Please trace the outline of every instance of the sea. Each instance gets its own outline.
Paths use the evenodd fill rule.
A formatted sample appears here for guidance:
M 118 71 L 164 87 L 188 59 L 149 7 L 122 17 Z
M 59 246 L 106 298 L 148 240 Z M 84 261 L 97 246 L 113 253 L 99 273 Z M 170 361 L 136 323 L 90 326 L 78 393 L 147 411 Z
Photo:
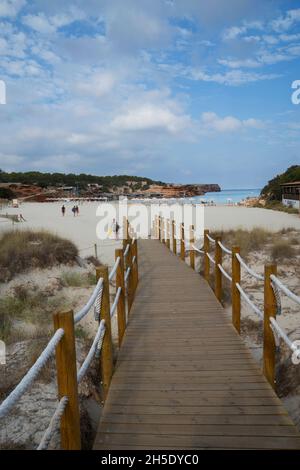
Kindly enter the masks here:
M 233 204 L 238 203 L 248 198 L 259 197 L 261 190 L 261 188 L 252 188 L 250 189 L 225 189 L 218 192 L 208 192 L 203 196 L 198 196 L 192 199 L 198 202 L 203 201 L 210 203 L 212 202 L 218 205 L 227 204 Z

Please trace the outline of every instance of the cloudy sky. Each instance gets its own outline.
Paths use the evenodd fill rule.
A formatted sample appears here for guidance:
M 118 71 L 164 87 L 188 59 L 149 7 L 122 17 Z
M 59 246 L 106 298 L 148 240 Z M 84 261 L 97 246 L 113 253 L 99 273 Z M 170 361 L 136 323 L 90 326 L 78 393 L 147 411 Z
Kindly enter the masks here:
M 300 107 L 291 102 L 292 82 L 300 78 L 300 1 L 276 0 L 6 0 L 0 0 L 0 77 L 7 85 L 7 105 L 0 105 L 0 167 L 4 170 L 28 170 L 76 172 L 99 174 L 135 174 L 173 182 L 218 182 L 225 188 L 260 187 L 275 174 L 300 161 Z

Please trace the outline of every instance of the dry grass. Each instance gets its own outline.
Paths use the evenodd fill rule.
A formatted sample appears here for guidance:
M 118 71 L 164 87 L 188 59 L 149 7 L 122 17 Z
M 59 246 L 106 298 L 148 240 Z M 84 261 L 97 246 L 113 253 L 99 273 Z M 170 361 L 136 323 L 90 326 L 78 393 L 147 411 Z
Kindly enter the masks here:
M 0 239 L 0 282 L 6 282 L 12 279 L 16 274 L 24 272 L 32 268 L 47 268 L 59 264 L 73 263 L 78 255 L 78 251 L 76 247 L 71 241 L 61 238 L 46 231 L 11 231 L 3 233 Z
M 9 295 L 5 296 L 0 299 L 0 338 L 9 343 L 12 339 L 16 340 L 13 330 L 13 325 L 15 320 L 23 321 L 27 324 L 37 325 L 42 327 L 45 335 L 45 327 L 49 322 L 50 315 L 55 311 L 63 308 L 65 301 L 64 297 L 60 295 L 51 297 L 46 296 L 43 291 L 35 286 L 32 290 L 22 285 L 14 287 L 13 295 Z M 29 337 L 27 336 L 25 330 L 22 335 L 20 331 L 17 335 L 19 340 Z M 35 327 L 33 331 L 37 331 Z
M 294 258 L 296 254 L 295 249 L 291 246 L 290 241 L 284 240 L 279 240 L 274 243 L 274 244 L 271 249 L 270 253 L 272 261 L 276 262 Z
M 65 287 L 88 287 L 96 284 L 96 276 L 89 272 L 90 273 L 85 273 L 83 274 L 77 271 L 67 271 L 62 274 L 61 279 L 62 285 Z
M 261 228 L 255 228 L 249 231 L 242 229 L 214 232 L 212 235 L 213 239 L 216 236 L 222 236 L 222 241 L 229 249 L 234 246 L 239 246 L 241 250 L 241 255 L 246 256 L 252 251 L 256 251 L 262 249 L 266 243 L 272 242 L 274 235 L 273 233 Z

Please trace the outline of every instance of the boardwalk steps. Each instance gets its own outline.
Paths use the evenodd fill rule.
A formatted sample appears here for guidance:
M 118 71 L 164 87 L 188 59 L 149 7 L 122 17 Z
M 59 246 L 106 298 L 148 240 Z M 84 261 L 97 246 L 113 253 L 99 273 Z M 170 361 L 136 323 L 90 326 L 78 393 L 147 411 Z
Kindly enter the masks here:
M 140 281 L 121 348 L 94 444 L 94 449 L 204 449 L 208 448 L 233 449 L 300 449 L 300 436 L 279 399 L 263 375 L 260 368 L 225 315 L 223 309 L 205 280 L 186 265 L 156 240 L 141 240 L 139 244 L 139 267 Z

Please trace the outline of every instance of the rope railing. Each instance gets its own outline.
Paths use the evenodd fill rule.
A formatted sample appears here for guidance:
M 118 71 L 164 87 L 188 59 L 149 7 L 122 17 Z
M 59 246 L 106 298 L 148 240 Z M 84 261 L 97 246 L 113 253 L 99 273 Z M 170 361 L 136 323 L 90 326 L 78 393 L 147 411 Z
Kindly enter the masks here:
M 127 308 L 129 313 L 138 281 L 137 239 L 128 239 L 124 250 L 116 249 L 115 263 L 110 273 L 106 267 L 96 269 L 97 283 L 92 294 L 84 307 L 74 315 L 73 311 L 63 312 L 53 315 L 56 331 L 34 364 L 15 388 L 0 405 L 0 418 L 5 417 L 14 407 L 18 401 L 34 382 L 43 367 L 56 350 L 60 351 L 56 356 L 56 364 L 60 399 L 48 426 L 37 449 L 42 450 L 47 449 L 63 417 L 70 421 L 61 428 L 62 448 L 67 449 L 80 449 L 79 406 L 77 395 L 74 390 L 85 376 L 95 356 L 101 355 L 104 394 L 105 398 L 111 377 L 107 375 L 112 363 L 112 348 L 107 346 L 112 345 L 110 319 L 118 308 L 119 345 L 123 337 L 126 322 L 122 324 L 122 316 L 126 319 L 124 310 L 125 306 L 125 297 L 130 295 Z M 93 305 L 95 309 L 95 319 L 100 323 L 90 349 L 78 371 L 76 371 L 75 325 L 88 314 Z M 116 276 L 116 294 L 112 305 L 110 308 L 109 285 L 114 276 Z M 125 277 L 124 276 L 125 257 L 127 266 Z M 106 343 L 105 354 L 102 347 Z M 99 276 L 99 272 L 103 272 L 104 276 Z M 72 374 L 75 369 L 75 378 Z
M 79 370 L 77 376 L 77 380 L 79 384 L 83 379 L 87 372 L 95 355 L 96 351 L 98 352 L 101 351 L 102 346 L 106 328 L 105 325 L 105 321 L 101 319 L 98 329 L 91 347 L 84 361 Z
M 214 244 L 216 243 L 215 239 L 214 239 L 207 234 L 207 237 L 210 242 Z
M 222 281 L 224 276 L 231 284 L 232 314 L 232 324 L 240 335 L 241 315 L 241 299 L 245 302 L 250 308 L 264 323 L 263 333 L 264 337 L 263 359 L 265 376 L 271 385 L 275 387 L 275 345 L 279 346 L 278 338 L 281 338 L 292 351 L 297 354 L 297 360 L 300 359 L 300 349 L 289 339 L 287 334 L 276 320 L 276 316 L 281 314 L 282 307 L 280 293 L 282 292 L 300 306 L 300 297 L 293 292 L 277 278 L 277 265 L 266 265 L 264 275 L 258 273 L 249 266 L 240 255 L 240 247 L 234 246 L 231 250 L 226 247 L 218 236 L 212 238 L 208 230 L 204 230 L 204 243 L 202 249 L 197 247 L 194 237 L 195 232 L 193 224 L 189 227 L 190 238 L 185 237 L 187 232 L 182 222 L 178 230 L 173 219 L 171 223 L 172 231 L 172 246 L 174 254 L 177 254 L 177 241 L 174 237 L 174 233 L 180 233 L 180 258 L 186 263 L 186 251 L 190 253 L 190 267 L 195 270 L 195 253 L 204 254 L 204 277 L 210 285 L 212 280 L 210 270 L 212 264 L 214 271 L 214 292 L 217 298 L 221 303 L 223 294 Z M 252 301 L 241 285 L 242 268 L 254 279 L 263 282 L 264 294 L 264 306 L 263 311 Z M 223 253 L 231 256 L 232 267 L 230 275 L 222 265 L 222 257 Z M 163 242 L 161 228 L 164 224 L 159 217 L 157 231 L 159 240 Z M 210 243 L 214 243 L 214 256 L 210 254 Z
M 240 255 L 238 253 L 235 255 L 238 260 L 243 267 L 248 273 L 249 274 L 256 279 L 263 282 L 264 278 L 265 277 L 257 273 L 248 266 Z
M 218 263 L 218 267 L 224 276 L 228 281 L 232 282 L 232 278 L 225 270 L 220 263 L 219 265 Z
M 300 297 L 295 294 L 282 283 L 275 275 L 270 275 L 271 279 L 276 286 L 283 292 L 285 293 L 285 295 L 295 302 L 299 305 L 300 305 Z
M 6 416 L 10 410 L 14 407 L 19 400 L 32 384 L 33 383 L 44 366 L 48 361 L 54 352 L 56 347 L 61 340 L 65 333 L 63 329 L 58 329 L 54 334 L 49 342 L 36 361 L 12 392 L 7 396 L 5 400 L 1 403 L 0 408 L 0 419 Z
M 75 314 L 74 319 L 75 324 L 82 320 L 88 313 L 92 307 L 95 303 L 100 293 L 101 296 L 101 292 L 103 288 L 103 280 L 101 277 L 98 281 L 96 286 L 91 296 L 86 304 L 80 311 Z
M 109 281 L 111 281 L 114 277 L 115 275 L 120 262 L 120 257 L 117 257 L 117 258 L 113 267 L 109 275 Z
M 61 420 L 62 417 L 64 413 L 69 400 L 67 396 L 63 396 L 60 400 L 50 421 L 49 425 L 44 434 L 37 448 L 37 450 L 47 450 L 54 435 L 57 431 L 59 427 Z
M 263 313 L 251 300 L 243 289 L 239 283 L 236 283 L 236 286 L 240 293 L 242 297 L 251 308 L 257 315 L 262 321 L 263 319 Z
M 111 307 L 110 313 L 111 317 L 113 316 L 117 307 L 121 293 L 122 289 L 121 287 L 118 287 L 118 289 L 113 303 Z
M 215 261 L 211 255 L 207 252 L 206 253 L 206 254 L 210 261 L 214 264 L 215 264 Z
M 226 253 L 227 254 L 231 255 L 232 253 L 232 251 L 227 248 L 223 245 L 221 241 L 218 241 L 218 245 L 221 247 L 222 251 Z

